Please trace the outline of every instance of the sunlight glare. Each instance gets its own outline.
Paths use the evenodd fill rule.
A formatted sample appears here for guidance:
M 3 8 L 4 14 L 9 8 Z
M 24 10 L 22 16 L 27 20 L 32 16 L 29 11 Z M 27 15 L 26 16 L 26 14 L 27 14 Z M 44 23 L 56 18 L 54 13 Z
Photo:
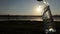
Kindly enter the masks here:
M 37 6 L 36 7 L 34 13 L 38 15 L 42 15 L 43 13 L 43 5 L 39 5 Z
M 38 6 L 36 10 L 37 10 L 37 12 L 43 11 L 42 10 L 42 6 Z

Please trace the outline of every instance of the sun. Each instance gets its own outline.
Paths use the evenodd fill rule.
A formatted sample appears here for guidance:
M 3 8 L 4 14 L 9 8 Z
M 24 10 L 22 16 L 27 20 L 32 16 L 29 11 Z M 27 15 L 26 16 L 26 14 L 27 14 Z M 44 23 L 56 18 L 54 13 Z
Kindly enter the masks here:
M 43 7 L 40 5 L 36 7 L 36 13 L 38 14 L 42 14 Z
M 38 5 L 34 7 L 34 10 L 33 14 L 38 15 L 42 15 L 43 13 L 43 6 L 42 5 Z
M 37 12 L 41 12 L 42 10 L 42 6 L 38 6 L 36 9 Z

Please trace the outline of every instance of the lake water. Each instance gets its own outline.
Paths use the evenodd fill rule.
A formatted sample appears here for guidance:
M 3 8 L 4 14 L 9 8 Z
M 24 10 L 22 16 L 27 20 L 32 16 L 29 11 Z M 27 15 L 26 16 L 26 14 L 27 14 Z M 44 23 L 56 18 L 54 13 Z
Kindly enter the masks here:
M 41 17 L 36 17 L 38 18 L 15 18 L 13 19 L 11 18 L 7 19 L 9 18 L 4 19 L 0 19 L 0 21 L 11 20 L 25 20 L 36 21 L 43 21 Z M 56 21 L 60 21 L 60 18 L 56 17 L 58 18 L 53 18 L 55 22 Z

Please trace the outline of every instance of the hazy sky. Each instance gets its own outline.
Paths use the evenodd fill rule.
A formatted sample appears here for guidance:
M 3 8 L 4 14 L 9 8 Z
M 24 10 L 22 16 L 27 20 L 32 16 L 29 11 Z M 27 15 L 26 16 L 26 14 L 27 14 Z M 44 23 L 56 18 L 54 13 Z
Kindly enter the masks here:
M 37 1 L 35 0 L 0 0 L 0 14 L 4 14 L 17 15 L 39 15 L 40 13 L 39 14 L 35 12 L 35 7 L 39 5 Z M 60 15 L 60 0 L 48 0 L 48 2 L 49 2 L 52 13 L 52 14 L 56 15 Z

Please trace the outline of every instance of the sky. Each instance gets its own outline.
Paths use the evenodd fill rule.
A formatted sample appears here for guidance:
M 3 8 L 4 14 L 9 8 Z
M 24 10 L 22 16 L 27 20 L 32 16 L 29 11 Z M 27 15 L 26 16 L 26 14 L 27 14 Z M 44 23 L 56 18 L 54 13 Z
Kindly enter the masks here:
M 39 5 L 39 2 L 35 0 L 0 0 L 0 14 L 3 15 L 9 15 L 7 14 L 12 15 L 41 15 L 41 13 L 36 11 L 36 7 L 39 7 L 37 6 L 41 5 L 42 2 L 41 1 Z M 55 15 L 60 15 L 60 0 L 48 0 L 52 14 Z

